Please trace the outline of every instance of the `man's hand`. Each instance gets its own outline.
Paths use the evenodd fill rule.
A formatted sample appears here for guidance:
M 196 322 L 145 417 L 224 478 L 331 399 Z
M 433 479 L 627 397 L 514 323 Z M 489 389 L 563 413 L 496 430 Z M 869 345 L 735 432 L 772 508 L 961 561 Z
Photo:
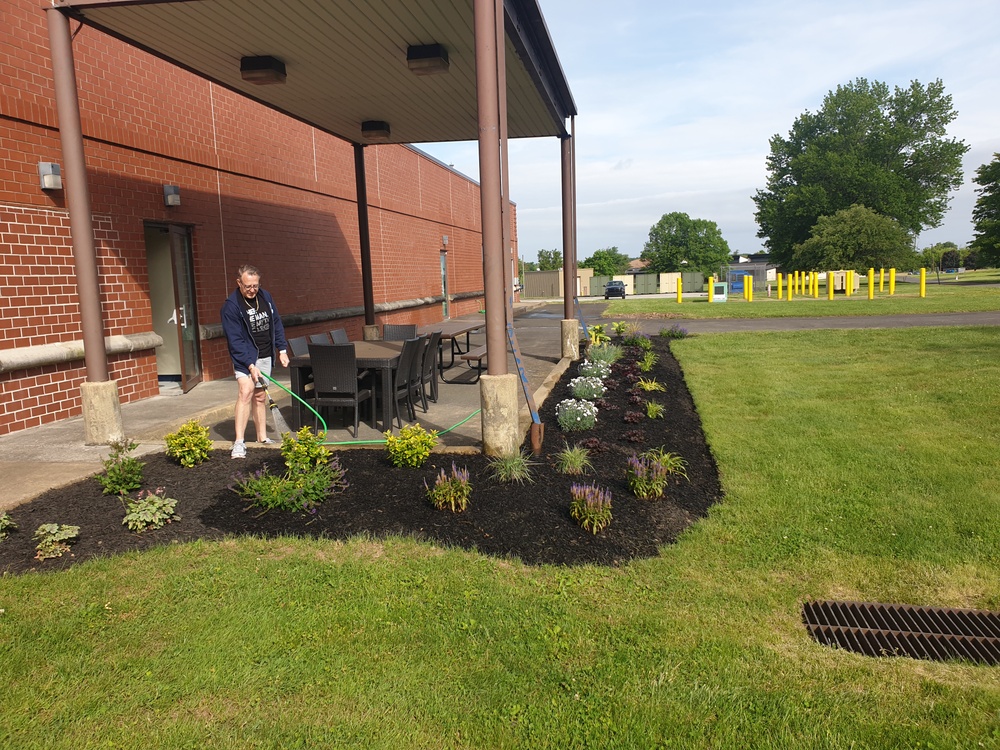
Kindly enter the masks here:
M 278 357 L 280 364 L 284 367 L 289 367 L 289 359 L 288 355 L 286 351 L 280 351 Z
M 252 380 L 255 384 L 259 382 L 260 374 L 258 369 L 255 364 L 251 364 L 248 369 L 250 376 Z

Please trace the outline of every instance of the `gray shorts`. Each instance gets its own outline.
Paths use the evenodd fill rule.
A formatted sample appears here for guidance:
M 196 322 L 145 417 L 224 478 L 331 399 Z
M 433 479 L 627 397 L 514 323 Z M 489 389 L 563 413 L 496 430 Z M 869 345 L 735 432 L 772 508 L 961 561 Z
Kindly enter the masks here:
M 270 377 L 272 365 L 272 358 L 270 357 L 258 359 L 255 364 L 259 371 L 266 376 Z M 239 371 L 235 371 L 235 375 L 237 379 L 244 378 L 248 378 L 249 374 Z M 255 384 L 255 388 L 261 388 L 264 386 L 259 382 Z

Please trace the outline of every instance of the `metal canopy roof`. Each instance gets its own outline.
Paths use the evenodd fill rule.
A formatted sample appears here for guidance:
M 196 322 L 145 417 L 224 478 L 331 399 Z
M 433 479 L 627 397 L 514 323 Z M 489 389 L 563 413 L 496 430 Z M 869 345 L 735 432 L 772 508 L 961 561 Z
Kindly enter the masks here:
M 392 143 L 414 143 L 478 139 L 476 85 L 472 0 L 58 0 L 55 4 L 72 17 L 255 100 L 351 142 L 362 143 L 361 122 L 374 120 L 389 122 Z M 536 0 L 501 0 L 505 9 L 508 135 L 512 137 L 565 136 L 565 120 L 577 111 Z M 241 80 L 240 58 L 271 55 L 286 64 L 287 82 L 261 86 Z M 446 47 L 450 64 L 448 72 L 419 76 L 407 69 L 407 47 L 437 43 Z

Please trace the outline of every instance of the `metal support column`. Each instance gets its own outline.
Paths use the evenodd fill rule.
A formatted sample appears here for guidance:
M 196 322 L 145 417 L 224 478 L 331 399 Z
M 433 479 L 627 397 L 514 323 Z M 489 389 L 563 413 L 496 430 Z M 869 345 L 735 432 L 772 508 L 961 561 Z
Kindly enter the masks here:
M 365 326 L 375 326 L 375 310 L 373 290 L 373 282 L 368 205 L 367 196 L 364 144 L 355 144 L 354 145 L 355 170 L 360 249 Z

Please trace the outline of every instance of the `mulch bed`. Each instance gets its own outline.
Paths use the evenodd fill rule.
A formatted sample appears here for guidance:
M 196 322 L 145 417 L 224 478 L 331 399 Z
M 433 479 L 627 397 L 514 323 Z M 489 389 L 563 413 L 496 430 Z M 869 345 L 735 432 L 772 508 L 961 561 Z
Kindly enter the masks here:
M 165 487 L 167 496 L 176 498 L 181 519 L 158 530 L 135 534 L 121 524 L 125 509 L 118 498 L 103 495 L 101 486 L 92 478 L 45 493 L 9 512 L 19 529 L 0 543 L 0 572 L 19 573 L 31 570 L 58 570 L 90 558 L 196 539 L 213 539 L 250 534 L 267 537 L 285 535 L 343 539 L 357 535 L 403 535 L 449 547 L 459 547 L 492 556 L 517 558 L 528 564 L 591 564 L 615 566 L 634 558 L 657 556 L 660 545 L 671 542 L 722 496 L 718 472 L 680 368 L 664 339 L 653 339 L 659 361 L 651 373 L 667 390 L 651 396 L 665 406 L 665 418 L 628 424 L 623 415 L 642 408 L 627 401 L 632 392 L 621 373 L 612 375 L 593 430 L 569 433 L 561 431 L 555 417 L 556 404 L 570 396 L 567 383 L 578 371 L 572 365 L 538 410 L 545 429 L 543 448 L 529 485 L 501 484 L 493 479 L 487 459 L 480 455 L 433 454 L 424 469 L 392 468 L 383 449 L 337 451 L 351 486 L 330 498 L 313 514 L 262 510 L 248 505 L 228 487 L 235 472 L 251 473 L 265 465 L 276 474 L 285 469 L 278 451 L 250 446 L 248 458 L 234 462 L 225 451 L 215 451 L 209 461 L 195 468 L 182 468 L 161 454 L 144 456 L 144 488 Z M 614 521 L 596 536 L 582 529 L 569 515 L 570 485 L 581 479 L 560 475 L 553 467 L 553 457 L 567 442 L 588 444 L 595 470 L 584 479 L 612 491 Z M 688 480 L 676 477 L 662 500 L 639 500 L 628 490 L 624 472 L 630 454 L 659 446 L 686 459 Z M 452 461 L 469 469 L 473 491 L 469 509 L 459 514 L 434 509 L 427 500 L 424 479 L 432 484 L 440 466 L 450 470 Z M 45 561 L 35 561 L 33 531 L 45 522 L 78 525 L 81 531 L 69 554 Z

